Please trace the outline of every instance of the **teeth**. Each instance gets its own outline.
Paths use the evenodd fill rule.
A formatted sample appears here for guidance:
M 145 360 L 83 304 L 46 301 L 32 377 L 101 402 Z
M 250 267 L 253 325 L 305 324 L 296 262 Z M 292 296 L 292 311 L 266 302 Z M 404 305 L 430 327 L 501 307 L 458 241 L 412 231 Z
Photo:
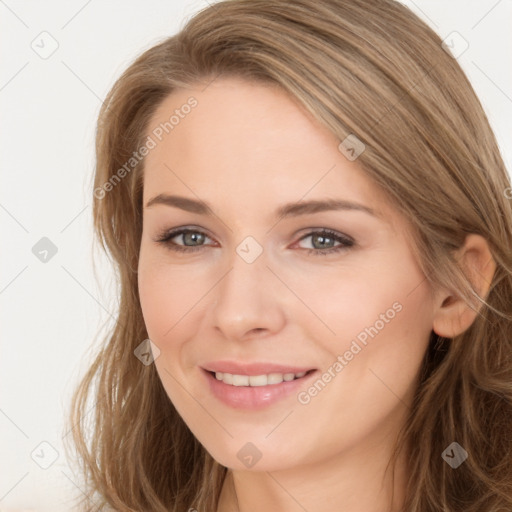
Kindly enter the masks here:
M 249 376 L 245 375 L 233 375 L 232 378 L 232 384 L 235 386 L 248 386 L 249 384 Z
M 294 379 L 303 377 L 308 372 L 301 372 L 296 374 L 292 373 L 288 373 L 284 374 L 280 373 L 273 373 L 255 376 L 239 375 L 221 372 L 216 372 L 215 375 L 216 379 L 222 381 L 226 384 L 237 386 L 244 386 L 255 387 L 278 384 L 282 383 L 284 381 L 288 382 L 294 380 Z

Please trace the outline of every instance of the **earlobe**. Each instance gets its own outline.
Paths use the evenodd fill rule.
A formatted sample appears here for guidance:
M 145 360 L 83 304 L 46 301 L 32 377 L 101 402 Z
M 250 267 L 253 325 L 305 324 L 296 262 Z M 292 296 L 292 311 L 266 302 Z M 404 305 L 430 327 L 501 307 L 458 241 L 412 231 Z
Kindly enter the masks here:
M 464 244 L 457 252 L 457 259 L 464 270 L 466 275 L 481 298 L 485 299 L 489 290 L 496 268 L 496 264 L 490 250 L 487 242 L 482 236 L 475 234 L 468 234 Z M 481 305 L 472 307 L 452 291 L 441 290 L 436 294 L 434 306 L 433 331 L 441 337 L 452 338 L 466 331 L 475 320 Z

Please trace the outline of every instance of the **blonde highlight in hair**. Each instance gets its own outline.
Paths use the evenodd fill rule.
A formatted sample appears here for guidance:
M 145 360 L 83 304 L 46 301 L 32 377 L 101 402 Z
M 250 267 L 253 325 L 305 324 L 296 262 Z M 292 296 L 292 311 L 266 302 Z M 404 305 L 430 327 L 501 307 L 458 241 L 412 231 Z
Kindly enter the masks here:
M 407 455 L 408 477 L 404 510 L 409 512 L 460 511 L 471 512 L 512 510 L 512 206 L 504 191 L 511 185 L 495 138 L 481 104 L 458 63 L 442 49 L 440 37 L 406 7 L 392 0 L 226 0 L 208 7 L 193 17 L 178 34 L 147 50 L 131 64 L 111 89 L 101 110 L 97 126 L 95 190 L 104 185 L 145 141 L 155 109 L 176 89 L 209 82 L 220 76 L 234 76 L 282 88 L 316 119 L 341 140 L 354 133 L 367 147 L 357 160 L 366 174 L 386 193 L 390 201 L 410 222 L 418 261 L 431 286 L 451 289 L 479 312 L 474 322 L 465 332 L 450 340 L 432 333 L 408 419 L 397 441 L 395 457 L 403 450 Z M 125 511 L 183 512 L 191 508 L 215 512 L 227 470 L 212 458 L 191 433 L 168 398 L 153 365 L 142 365 L 132 352 L 147 337 L 137 289 L 137 269 L 142 227 L 142 161 L 102 198 L 94 196 L 94 223 L 99 242 L 114 261 L 120 288 L 119 312 L 113 329 L 74 394 L 69 421 L 89 497 L 84 498 L 83 510 L 109 509 Z M 485 237 L 497 266 L 487 297 L 480 297 L 454 256 L 470 232 Z M 455 440 L 470 454 L 456 472 L 441 459 L 441 452 Z M 96 408 L 87 425 L 88 404 L 92 400 Z

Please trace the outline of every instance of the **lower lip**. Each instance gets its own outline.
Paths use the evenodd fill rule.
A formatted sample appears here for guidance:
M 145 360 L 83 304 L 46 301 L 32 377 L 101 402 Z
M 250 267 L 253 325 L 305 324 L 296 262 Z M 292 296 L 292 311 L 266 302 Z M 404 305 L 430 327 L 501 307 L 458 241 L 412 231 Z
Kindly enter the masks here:
M 216 379 L 215 375 L 203 369 L 211 391 L 215 397 L 225 404 L 231 407 L 241 409 L 261 409 L 271 405 L 295 393 L 304 388 L 308 379 L 316 373 L 316 370 L 306 374 L 304 377 L 276 384 L 263 386 L 235 386 L 226 384 L 222 381 Z

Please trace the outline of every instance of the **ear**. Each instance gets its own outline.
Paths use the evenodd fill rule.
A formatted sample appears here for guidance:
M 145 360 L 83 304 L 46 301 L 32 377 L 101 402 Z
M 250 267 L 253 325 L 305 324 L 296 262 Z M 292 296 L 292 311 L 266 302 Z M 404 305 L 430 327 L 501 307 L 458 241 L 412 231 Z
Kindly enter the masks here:
M 496 269 L 496 264 L 491 253 L 487 242 L 482 236 L 475 234 L 468 234 L 464 244 L 456 253 L 456 257 L 464 270 L 466 275 L 481 298 L 486 298 Z M 475 319 L 481 305 L 477 306 L 476 310 L 466 304 L 462 298 L 447 290 L 440 290 L 435 294 L 433 325 L 433 331 L 441 337 L 452 338 L 462 333 L 469 328 Z

